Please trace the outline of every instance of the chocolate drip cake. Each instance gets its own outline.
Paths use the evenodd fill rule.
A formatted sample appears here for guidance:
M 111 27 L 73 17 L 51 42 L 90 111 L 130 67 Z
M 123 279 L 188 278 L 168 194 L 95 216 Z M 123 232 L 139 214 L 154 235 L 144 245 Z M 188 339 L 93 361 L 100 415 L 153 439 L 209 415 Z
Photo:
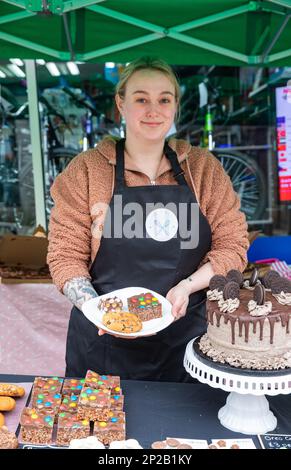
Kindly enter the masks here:
M 253 272 L 249 280 L 242 283 L 240 277 L 240 272 L 235 276 L 232 269 L 232 276 L 228 276 L 224 279 L 220 276 L 214 276 L 210 282 L 210 288 L 207 294 L 207 332 L 200 340 L 200 348 L 202 352 L 212 358 L 215 362 L 228 363 L 233 366 L 238 367 L 262 370 L 281 369 L 291 366 L 291 338 L 290 329 L 291 307 L 291 282 L 283 278 L 273 271 L 266 274 L 263 279 L 260 279 L 257 272 Z

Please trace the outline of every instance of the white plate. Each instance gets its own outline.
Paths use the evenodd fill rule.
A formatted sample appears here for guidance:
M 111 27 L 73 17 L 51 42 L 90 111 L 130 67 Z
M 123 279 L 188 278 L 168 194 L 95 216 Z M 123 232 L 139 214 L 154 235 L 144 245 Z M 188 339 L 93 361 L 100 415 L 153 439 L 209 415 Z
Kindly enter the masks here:
M 172 305 L 167 299 L 156 292 L 143 287 L 130 287 L 117 290 L 109 293 L 89 300 L 84 303 L 82 307 L 82 310 L 87 319 L 89 320 L 99 328 L 115 335 L 127 337 L 140 337 L 156 333 L 166 328 L 173 322 L 174 318 L 171 313 L 172 309 Z M 102 323 L 104 312 L 98 309 L 98 305 L 101 299 L 117 296 L 122 300 L 124 310 L 127 311 L 127 299 L 132 296 L 142 294 L 140 293 L 150 292 L 157 298 L 162 305 L 162 317 L 156 319 L 143 322 L 143 327 L 139 332 L 131 333 L 122 333 L 111 330 Z

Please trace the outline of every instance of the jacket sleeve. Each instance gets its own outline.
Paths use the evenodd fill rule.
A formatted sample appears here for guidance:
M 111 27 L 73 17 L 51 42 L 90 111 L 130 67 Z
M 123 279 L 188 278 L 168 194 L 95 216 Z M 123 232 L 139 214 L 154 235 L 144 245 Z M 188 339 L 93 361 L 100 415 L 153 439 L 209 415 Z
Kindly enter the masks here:
M 212 242 L 210 251 L 207 254 L 202 263 L 210 261 L 215 274 L 219 274 L 226 275 L 229 270 L 236 269 L 243 272 L 247 264 L 247 250 L 249 246 L 248 233 L 248 228 L 245 215 L 240 209 L 240 198 L 234 190 L 229 176 L 227 175 L 218 159 L 208 152 L 204 158 L 209 159 L 209 174 L 206 178 L 202 186 L 207 194 L 207 199 L 204 204 L 206 216 L 210 225 L 212 234 Z M 205 185 L 208 186 L 207 190 Z
M 82 156 L 77 156 L 70 164 L 55 180 L 51 189 L 51 194 L 54 204 L 51 214 L 49 226 L 49 243 L 47 261 L 49 266 L 53 281 L 59 290 L 62 291 L 64 284 L 69 280 L 75 277 L 85 277 L 90 279 L 89 270 L 91 251 L 91 219 L 88 201 L 88 184 L 87 167 L 82 161 Z

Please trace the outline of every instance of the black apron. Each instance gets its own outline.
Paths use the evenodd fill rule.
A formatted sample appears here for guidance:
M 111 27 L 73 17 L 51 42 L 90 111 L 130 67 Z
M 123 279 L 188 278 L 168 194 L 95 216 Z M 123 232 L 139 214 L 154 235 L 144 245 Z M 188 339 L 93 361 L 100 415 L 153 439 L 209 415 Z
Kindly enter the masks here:
M 174 176 L 179 185 L 154 185 L 126 187 L 124 177 L 124 138 L 116 144 L 116 165 L 115 188 L 106 217 L 99 249 L 90 270 L 93 285 L 99 296 L 126 287 L 139 286 L 155 291 L 165 296 L 170 289 L 195 271 L 211 246 L 211 230 L 207 220 L 199 208 L 195 195 L 188 186 L 176 155 L 166 142 L 164 151 L 171 164 Z M 96 326 L 87 319 L 79 309 L 73 307 L 70 319 L 67 339 L 66 360 L 66 377 L 84 377 L 88 369 L 104 374 L 118 375 L 123 379 L 152 380 L 181 382 L 193 381 L 183 367 L 183 359 L 186 345 L 194 337 L 206 331 L 205 290 L 191 294 L 186 315 L 155 335 L 133 339 L 117 338 L 108 334 L 98 336 Z M 176 235 L 169 239 L 169 225 L 174 225 L 171 216 L 164 224 L 155 219 L 158 212 L 154 212 L 152 219 L 146 219 L 147 214 L 158 208 L 157 203 L 162 207 L 172 202 L 178 209 L 175 220 L 180 222 Z M 143 210 L 139 214 L 135 213 L 136 224 L 132 226 L 137 229 L 136 236 L 125 236 L 126 228 L 131 227 L 131 208 L 136 206 L 137 202 Z M 194 248 L 182 248 L 181 241 L 188 241 L 185 227 L 190 230 L 193 238 L 199 234 L 198 245 Z M 106 232 L 111 225 L 112 238 L 106 237 Z M 196 215 L 194 224 L 191 208 L 196 207 Z M 160 241 L 159 235 L 154 236 L 160 231 L 167 241 Z M 153 233 L 148 225 L 158 224 Z M 121 222 L 125 230 L 120 233 Z M 149 205 L 155 204 L 154 209 Z

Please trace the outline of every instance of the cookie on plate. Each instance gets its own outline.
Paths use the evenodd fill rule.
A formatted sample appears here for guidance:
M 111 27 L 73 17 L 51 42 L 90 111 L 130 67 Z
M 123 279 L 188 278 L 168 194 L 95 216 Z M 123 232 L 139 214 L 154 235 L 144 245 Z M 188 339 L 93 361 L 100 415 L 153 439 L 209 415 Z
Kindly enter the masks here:
M 114 312 L 105 313 L 102 319 L 103 324 L 109 329 L 121 333 L 134 333 L 140 331 L 142 328 L 142 321 L 138 317 L 138 316 L 132 313 L 126 312 L 122 312 L 118 313 Z

